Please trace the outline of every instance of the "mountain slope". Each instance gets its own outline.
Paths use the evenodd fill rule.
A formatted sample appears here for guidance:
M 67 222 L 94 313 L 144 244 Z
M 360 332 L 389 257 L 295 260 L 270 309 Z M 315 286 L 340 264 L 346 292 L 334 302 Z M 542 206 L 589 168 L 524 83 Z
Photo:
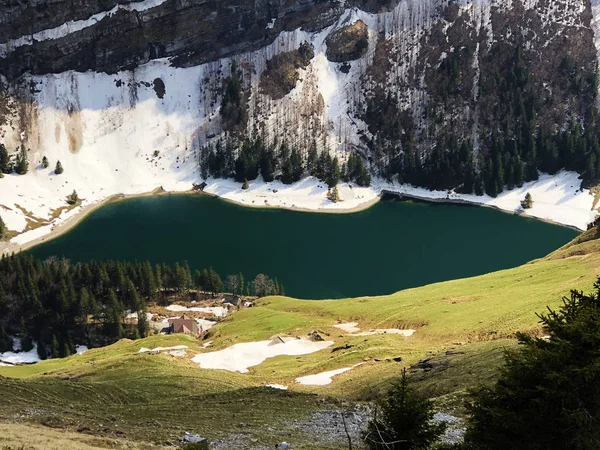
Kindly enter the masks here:
M 171 1 L 148 0 L 126 4 L 82 2 L 82 9 L 64 9 L 62 3 L 49 3 L 47 12 L 3 8 L 5 53 L 0 58 L 3 85 L 0 118 L 2 140 L 15 160 L 22 147 L 31 165 L 28 175 L 9 175 L 0 180 L 2 215 L 13 233 L 31 232 L 15 242 L 21 244 L 48 233 L 54 225 L 80 210 L 67 211 L 65 199 L 75 188 L 86 206 L 116 194 L 136 194 L 157 189 L 187 191 L 211 174 L 207 191 L 238 199 L 241 185 L 215 180 L 216 175 L 251 179 L 265 170 L 251 167 L 242 172 L 236 162 L 244 157 L 244 145 L 254 145 L 262 157 L 272 151 L 274 176 L 283 176 L 290 148 L 299 153 L 305 174 L 310 173 L 309 151 L 336 156 L 342 169 L 351 154 L 357 155 L 374 177 L 372 190 L 363 190 L 353 182 L 340 190 L 342 202 L 334 206 L 321 188 L 307 202 L 307 208 L 352 208 L 373 200 L 383 190 L 410 192 L 403 183 L 438 189 L 438 193 L 417 192 L 418 197 L 445 197 L 448 190 L 494 195 L 538 177 L 537 169 L 555 174 L 561 166 L 581 173 L 587 187 L 599 176 L 600 150 L 595 127 L 597 6 L 587 0 L 535 1 L 473 1 L 331 2 L 289 2 L 276 9 L 270 2 L 242 3 L 227 9 L 201 2 L 174 6 Z M 536 213 L 538 202 L 530 213 L 584 229 L 596 214 L 588 191 L 578 192 L 580 182 L 570 177 L 564 182 L 558 178 L 561 197 L 547 202 L 549 213 Z M 241 81 L 235 93 L 239 102 L 222 109 L 233 66 Z M 582 214 L 575 221 L 562 219 L 569 214 L 552 212 L 570 196 Z M 278 200 L 272 191 L 287 189 L 280 182 L 265 188 L 274 205 L 289 206 L 288 197 Z M 503 209 L 516 210 L 528 184 Z M 123 22 L 140 21 L 130 32 L 142 34 L 130 38 Z M 59 159 L 66 170 L 56 177 L 53 170 Z M 266 194 L 262 192 L 241 201 L 250 204 Z M 187 19 L 207 21 L 190 28 Z M 47 170 L 40 166 L 44 155 L 50 161 Z M 218 25 L 209 26 L 216 13 Z M 298 59 L 300 49 L 311 48 Z M 246 155 L 256 165 L 256 155 Z M 493 203 L 489 197 L 476 202 Z
M 405 367 L 413 365 L 411 378 L 417 389 L 435 398 L 442 409 L 460 414 L 460 405 L 467 387 L 492 381 L 501 362 L 503 349 L 515 345 L 514 331 L 541 333 L 535 312 L 544 311 L 547 304 L 555 308 L 572 287 L 589 291 L 600 270 L 600 246 L 597 229 L 592 229 L 547 257 L 516 268 L 472 278 L 435 284 L 384 296 L 318 302 L 277 297 L 261 298 L 256 307 L 242 309 L 214 327 L 211 335 L 212 347 L 204 349 L 197 340 L 179 335 L 150 337 L 140 341 L 123 340 L 111 346 L 63 359 L 48 360 L 31 366 L 0 367 L 0 383 L 4 400 L 0 408 L 0 418 L 5 421 L 31 422 L 69 429 L 86 429 L 92 434 L 160 443 L 189 431 L 225 441 L 241 433 L 250 448 L 272 447 L 278 440 L 291 440 L 300 448 L 338 448 L 312 428 L 300 426 L 318 411 L 346 409 L 339 402 L 369 400 Z M 304 356 L 281 356 L 267 360 L 244 374 L 202 369 L 190 360 L 193 354 L 217 351 L 236 343 L 265 339 L 274 336 L 303 336 L 316 329 L 335 344 L 330 348 Z M 415 333 L 408 337 L 396 334 L 352 335 L 334 326 L 341 322 L 356 322 L 364 332 L 374 328 L 415 328 Z M 293 381 L 298 377 L 350 367 L 358 363 L 364 364 L 333 378 L 332 384 L 324 386 L 304 386 Z M 138 354 L 140 347 L 186 345 L 190 348 L 185 356 Z M 263 387 L 274 383 L 289 386 L 288 392 Z M 417 362 L 425 360 L 431 366 L 425 372 Z M 234 429 L 239 421 L 247 425 L 242 429 Z M 191 415 L 189 409 L 197 409 L 199 414 Z

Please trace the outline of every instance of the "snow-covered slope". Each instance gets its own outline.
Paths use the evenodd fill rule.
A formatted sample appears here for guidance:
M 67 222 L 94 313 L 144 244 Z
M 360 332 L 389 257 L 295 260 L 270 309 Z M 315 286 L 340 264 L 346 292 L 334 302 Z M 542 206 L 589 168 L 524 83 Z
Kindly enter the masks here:
M 427 31 L 440 22 L 440 8 L 448 6 L 447 0 L 405 0 L 389 12 L 373 14 L 353 8 L 347 9 L 334 24 L 316 32 L 301 30 L 285 31 L 271 44 L 258 50 L 191 67 L 173 67 L 168 59 L 157 59 L 131 70 L 113 74 L 71 71 L 57 74 L 29 75 L 9 84 L 8 112 L 1 130 L 7 149 L 13 150 L 22 145 L 28 150 L 30 169 L 26 175 L 8 175 L 0 180 L 0 214 L 10 229 L 21 234 L 12 240 L 18 246 L 50 233 L 55 226 L 89 206 L 116 194 L 141 194 L 160 187 L 168 191 L 185 191 L 202 182 L 198 168 L 199 147 L 223 131 L 219 111 L 222 84 L 234 59 L 244 72 L 244 84 L 249 96 L 247 132 L 259 131 L 271 141 L 284 139 L 292 146 L 315 140 L 320 151 L 334 152 L 344 161 L 348 152 L 364 149 L 361 137 L 370 133 L 358 113 L 367 90 L 384 86 L 395 93 L 414 73 Z M 246 205 L 292 207 L 313 210 L 351 210 L 372 203 L 382 191 L 406 193 L 424 198 L 461 200 L 495 206 L 508 211 L 516 211 L 527 190 L 534 196 L 534 207 L 524 213 L 584 229 L 595 216 L 593 197 L 586 191 L 580 191 L 576 174 L 562 172 L 554 177 L 542 176 L 539 181 L 502 194 L 497 199 L 426 191 L 375 179 L 372 188 L 340 185 L 341 203 L 330 203 L 325 185 L 309 177 L 292 186 L 254 181 L 246 192 L 230 180 L 208 180 L 206 191 Z M 268 59 L 279 53 L 297 49 L 305 40 L 313 45 L 315 55 L 306 69 L 300 69 L 300 80 L 292 91 L 281 100 L 274 100 L 260 90 L 259 80 Z M 362 19 L 368 27 L 369 51 L 344 70 L 326 58 L 326 38 L 332 31 Z M 512 0 L 460 0 L 458 12 L 467 14 L 469 23 L 483 34 L 488 44 L 503 37 L 492 27 L 491 16 L 494 11 L 512 7 Z M 398 60 L 382 81 L 375 82 L 369 70 L 373 61 L 378 40 L 383 37 L 391 41 Z M 525 11 L 547 8 L 547 20 L 578 27 L 585 0 L 570 0 L 566 15 L 553 10 L 546 3 L 531 0 L 524 3 Z M 428 96 L 423 80 L 398 93 L 404 105 L 421 118 Z M 83 21 L 35 34 L 34 39 L 54 39 L 90 23 Z M 82 205 L 67 211 L 66 198 L 75 189 L 82 200 Z M 7 43 L 6 51 L 29 43 L 24 37 Z M 594 0 L 590 9 L 596 16 L 591 23 L 597 29 L 599 9 Z M 61 161 L 65 173 L 56 176 L 53 171 L 57 160 Z M 147 0 L 129 8 L 150 7 L 159 0 Z M 40 166 L 43 155 L 49 159 L 50 167 L 45 169 Z M 424 130 L 430 125 L 424 122 L 416 125 Z

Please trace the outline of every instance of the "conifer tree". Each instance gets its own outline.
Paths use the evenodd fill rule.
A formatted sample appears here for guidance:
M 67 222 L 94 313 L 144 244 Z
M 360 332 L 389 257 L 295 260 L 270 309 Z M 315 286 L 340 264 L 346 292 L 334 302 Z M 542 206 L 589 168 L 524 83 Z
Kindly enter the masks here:
M 74 189 L 73 191 L 67 198 L 67 203 L 71 205 L 72 205 L 76 204 L 79 200 L 79 198 L 77 193 Z
M 46 156 L 43 156 L 41 166 L 45 169 L 49 167 L 49 162 Z
M 28 171 L 29 163 L 27 157 L 26 151 L 24 147 L 21 147 L 21 150 L 17 158 L 17 163 L 15 168 L 17 173 L 17 174 L 22 175 L 26 174 Z
M 12 340 L 6 331 L 6 330 L 3 324 L 1 324 L 0 327 L 0 353 L 13 350 L 12 345 Z
M 334 157 L 331 164 L 331 168 L 326 181 L 329 187 L 332 188 L 338 184 L 340 177 L 340 173 L 339 162 L 337 157 L 338 156 Z
M 443 423 L 434 424 L 433 420 L 434 410 L 432 401 L 415 394 L 408 385 L 408 379 L 405 368 L 400 378 L 393 383 L 386 396 L 377 403 L 373 416 L 363 433 L 363 440 L 369 450 L 418 450 L 431 448 L 444 431 L 447 426 Z
M 149 262 L 145 261 L 142 267 L 142 271 L 141 284 L 142 284 L 141 291 L 142 295 L 146 298 L 149 299 L 156 293 L 157 287 L 155 276 L 151 266 Z
M 562 306 L 557 310 L 548 309 L 547 314 L 537 314 L 549 339 L 538 338 L 522 333 L 516 333 L 520 344 L 519 349 L 507 352 L 504 367 L 496 384 L 492 387 L 480 388 L 472 393 L 472 399 L 467 406 L 470 416 L 465 441 L 468 449 L 487 450 L 511 449 L 516 450 L 544 449 L 551 450 L 587 450 L 598 447 L 600 438 L 600 367 L 600 279 L 591 294 L 586 295 L 578 291 L 572 291 L 569 297 L 564 297 Z
M 521 205 L 524 209 L 528 209 L 532 207 L 533 205 L 533 200 L 531 195 L 528 191 L 524 199 L 524 200 L 521 201 Z
M 7 150 L 4 144 L 0 143 L 0 172 L 7 174 L 11 173 L 10 172 L 10 158 Z
M 210 292 L 214 295 L 218 294 L 222 292 L 224 287 L 222 280 L 216 271 L 211 267 L 208 272 L 208 283 Z
M 123 336 L 123 328 L 121 320 L 123 313 L 123 307 L 121 303 L 118 299 L 113 289 L 109 289 L 105 313 L 105 326 L 106 330 L 109 335 L 119 339 Z
M 60 349 L 58 340 L 55 334 L 52 335 L 51 354 L 52 358 L 59 358 L 60 356 Z
M 149 327 L 149 325 L 145 311 L 138 311 L 138 316 L 137 329 L 139 337 L 144 338 L 148 335 Z
M 0 240 L 1 240 L 6 237 L 7 233 L 7 228 L 1 216 L 0 217 Z
M 40 360 L 44 360 L 48 357 L 46 349 L 46 345 L 42 340 L 38 340 L 37 344 L 37 348 L 36 348 L 38 356 Z
M 54 172 L 57 175 L 59 175 L 63 173 L 64 171 L 63 167 L 60 161 L 57 161 L 56 166 Z

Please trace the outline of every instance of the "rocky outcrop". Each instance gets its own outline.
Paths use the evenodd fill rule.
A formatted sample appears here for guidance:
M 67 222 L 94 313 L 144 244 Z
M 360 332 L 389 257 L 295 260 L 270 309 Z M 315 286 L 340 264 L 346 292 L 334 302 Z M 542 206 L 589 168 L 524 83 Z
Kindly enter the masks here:
M 346 62 L 358 59 L 365 55 L 368 49 L 368 29 L 366 24 L 362 20 L 358 20 L 352 24 L 345 26 L 337 30 L 328 36 L 327 41 L 327 57 L 330 61 L 337 62 Z
M 174 66 L 191 66 L 244 52 L 255 50 L 271 43 L 281 31 L 302 28 L 316 31 L 332 24 L 343 11 L 339 3 L 302 0 L 281 2 L 273 0 L 251 2 L 246 0 L 144 0 L 140 2 L 120 3 L 113 1 L 106 2 L 41 2 L 34 6 L 9 5 L 0 11 L 0 23 L 7 25 L 0 36 L 0 43 L 4 50 L 4 58 L 0 58 L 0 73 L 13 80 L 26 72 L 38 74 L 93 70 L 110 73 L 130 69 L 153 59 L 172 57 Z
M 305 69 L 314 57 L 314 50 L 311 45 L 305 42 L 296 50 L 280 53 L 267 61 L 266 68 L 261 76 L 260 81 L 261 91 L 273 99 L 277 100 L 286 96 L 296 85 L 299 79 L 299 69 Z

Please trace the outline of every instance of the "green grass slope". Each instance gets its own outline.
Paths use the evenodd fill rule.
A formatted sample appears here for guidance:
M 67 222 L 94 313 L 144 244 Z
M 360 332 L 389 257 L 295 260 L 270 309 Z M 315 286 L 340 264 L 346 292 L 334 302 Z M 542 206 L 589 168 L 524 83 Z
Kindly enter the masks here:
M 294 440 L 299 448 L 340 448 L 323 443 L 291 424 L 292 420 L 306 418 L 313 410 L 338 408 L 340 401 L 369 400 L 404 368 L 427 358 L 431 361 L 429 370 L 413 369 L 411 378 L 418 389 L 436 399 L 446 409 L 457 409 L 467 387 L 492 381 L 502 360 L 503 349 L 515 345 L 515 331 L 541 333 L 535 313 L 557 305 L 572 287 L 589 291 L 600 272 L 600 242 L 594 229 L 548 256 L 519 267 L 472 278 L 451 281 L 403 291 L 387 296 L 340 300 L 310 301 L 278 297 L 262 298 L 255 307 L 235 312 L 211 331 L 212 348 L 204 349 L 199 341 L 183 336 L 155 336 L 139 341 L 123 340 L 111 346 L 64 359 L 45 361 L 32 366 L 0 367 L 0 421 L 48 425 L 100 435 L 163 444 L 190 430 L 217 439 L 231 433 L 240 434 L 256 445 L 272 446 L 280 440 Z M 199 369 L 190 359 L 193 354 L 221 349 L 236 343 L 266 339 L 274 335 L 305 336 L 316 328 L 336 342 L 331 348 L 305 356 L 281 356 L 267 360 L 244 374 Z M 357 322 L 362 330 L 374 328 L 409 328 L 417 330 L 411 338 L 397 335 L 350 336 L 332 325 L 340 322 Z M 294 382 L 296 377 L 349 366 L 360 362 L 364 364 L 335 378 L 330 385 L 317 387 L 303 386 Z M 152 355 L 137 353 L 140 347 L 182 345 L 189 346 L 188 357 L 178 358 L 166 354 Z M 263 387 L 267 382 L 289 385 L 290 391 L 279 391 Z M 237 428 L 238 423 L 247 424 L 242 430 Z

